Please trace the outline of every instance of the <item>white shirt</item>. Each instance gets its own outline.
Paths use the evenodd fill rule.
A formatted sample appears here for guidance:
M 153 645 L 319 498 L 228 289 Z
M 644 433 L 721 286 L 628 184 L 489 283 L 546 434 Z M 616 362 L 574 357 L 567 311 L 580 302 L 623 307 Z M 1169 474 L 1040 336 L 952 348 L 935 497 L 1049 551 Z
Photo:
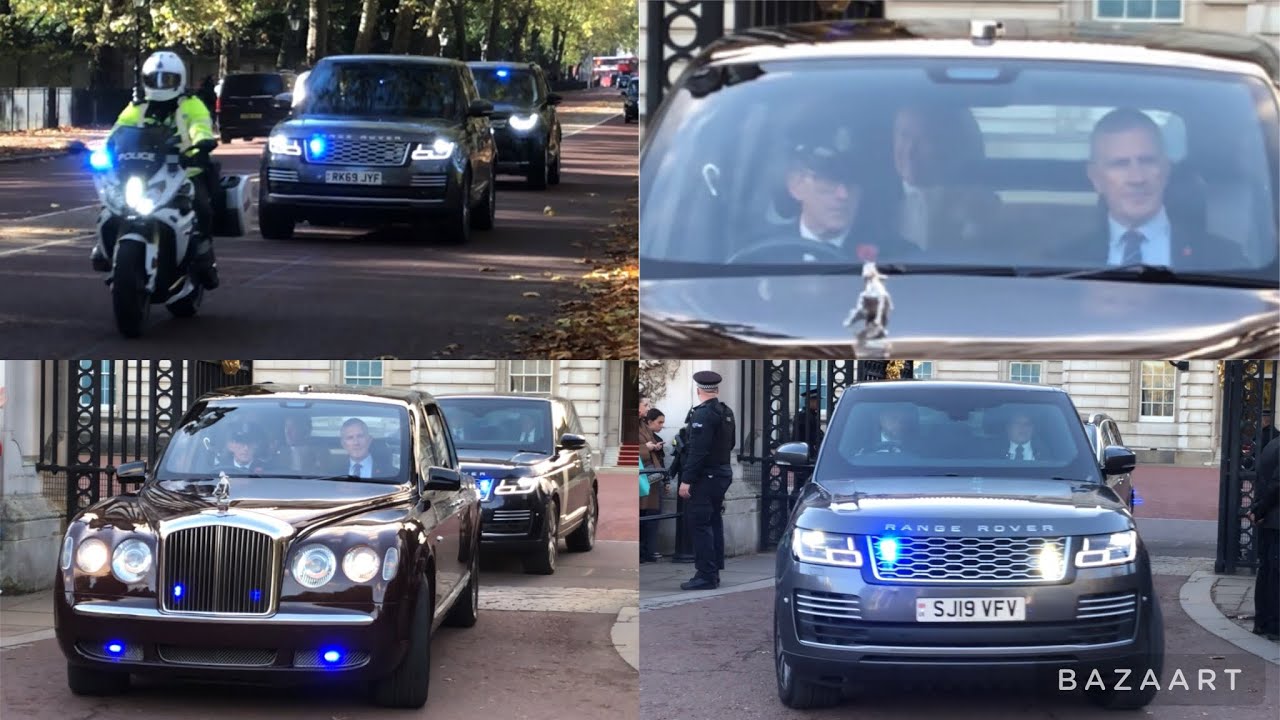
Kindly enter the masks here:
M 362 478 L 370 478 L 372 475 L 371 456 L 367 456 L 359 461 L 350 460 L 351 475 Z
M 851 230 L 847 229 L 839 235 L 832 238 L 823 239 L 807 227 L 801 217 L 799 224 L 800 234 L 802 238 L 813 241 L 828 244 L 838 248 L 842 247 Z
M 1143 264 L 1172 267 L 1171 225 L 1163 205 L 1159 212 L 1144 224 L 1132 229 L 1142 234 L 1146 239 L 1141 245 L 1142 260 Z M 1123 263 L 1125 249 L 1122 237 L 1130 228 L 1120 223 L 1108 214 L 1108 223 L 1110 238 L 1108 265 L 1119 265 Z
M 233 461 L 233 464 L 236 469 L 246 470 L 251 469 L 252 463 L 241 464 L 237 461 Z
M 1018 460 L 1022 459 L 1018 453 L 1019 443 L 1009 442 L 1008 457 L 1014 460 Z M 1036 458 L 1032 444 L 1028 441 L 1027 443 L 1023 443 L 1026 460 L 1035 460 Z
M 520 442 L 525 443 L 529 443 L 534 442 L 536 433 L 535 429 L 525 432 L 521 435 Z
M 900 228 L 903 237 L 923 249 L 927 249 L 928 240 L 929 196 L 924 189 L 912 185 L 903 180 L 902 184 L 904 195 L 903 205 L 901 209 Z

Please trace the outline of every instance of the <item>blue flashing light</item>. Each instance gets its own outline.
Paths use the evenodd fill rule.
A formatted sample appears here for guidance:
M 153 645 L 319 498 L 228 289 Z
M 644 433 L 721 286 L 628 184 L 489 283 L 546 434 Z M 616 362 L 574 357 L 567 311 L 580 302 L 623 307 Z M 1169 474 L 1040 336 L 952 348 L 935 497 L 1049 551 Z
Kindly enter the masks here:
M 496 71 L 497 77 L 502 78 L 507 78 L 511 72 L 508 69 L 502 68 Z
M 253 589 L 249 592 L 251 601 L 256 602 L 260 601 L 261 597 L 261 591 L 257 589 Z
M 877 545 L 882 562 L 889 564 L 895 563 L 897 559 L 899 549 L 897 540 L 894 538 L 886 537 L 879 540 Z
M 104 148 L 99 148 L 90 153 L 89 160 L 90 165 L 94 170 L 101 171 L 109 170 L 112 166 L 112 160 L 108 151 Z
M 326 143 L 323 137 L 315 136 L 310 139 L 308 143 L 308 147 L 312 156 L 317 157 L 323 156 L 326 149 Z
M 480 478 L 478 481 L 478 486 L 482 498 L 489 498 L 493 483 L 493 478 Z
M 323 651 L 322 657 L 325 662 L 330 664 L 337 663 L 342 659 L 342 654 L 339 650 L 333 649 Z
M 123 643 L 113 641 L 106 644 L 105 649 L 109 655 L 116 656 L 123 654 L 125 647 Z
M 181 584 L 178 584 L 173 587 L 172 593 L 175 598 L 181 598 L 183 594 L 184 589 Z

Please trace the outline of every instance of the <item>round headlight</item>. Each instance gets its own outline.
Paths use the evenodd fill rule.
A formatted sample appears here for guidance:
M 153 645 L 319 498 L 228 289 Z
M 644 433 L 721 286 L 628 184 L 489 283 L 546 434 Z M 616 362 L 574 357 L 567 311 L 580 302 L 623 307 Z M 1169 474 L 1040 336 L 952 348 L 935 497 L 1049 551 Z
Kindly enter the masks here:
M 96 538 L 90 538 L 81 543 L 76 553 L 76 567 L 84 573 L 93 574 L 100 572 L 107 563 L 110 556 L 110 552 L 106 543 Z
M 343 572 L 353 582 L 362 583 L 372 579 L 379 571 L 379 558 L 372 548 L 365 546 L 357 546 L 350 549 L 345 555 L 343 562 Z
M 329 582 L 334 576 L 337 565 L 335 554 L 325 545 L 310 545 L 299 551 L 294 560 L 292 570 L 293 576 L 298 583 L 308 588 L 317 588 Z
M 144 542 L 136 538 L 132 538 L 124 541 L 117 546 L 113 554 L 111 566 L 114 574 L 121 581 L 127 583 L 137 583 L 145 577 L 152 565 L 152 553 L 150 547 Z

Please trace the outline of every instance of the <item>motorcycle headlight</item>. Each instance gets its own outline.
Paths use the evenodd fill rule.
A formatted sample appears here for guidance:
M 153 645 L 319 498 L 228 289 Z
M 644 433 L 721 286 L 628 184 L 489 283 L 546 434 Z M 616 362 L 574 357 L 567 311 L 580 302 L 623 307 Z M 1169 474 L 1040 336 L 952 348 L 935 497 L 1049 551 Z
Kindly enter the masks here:
M 292 568 L 292 573 L 296 581 L 302 586 L 312 589 L 320 587 L 332 579 L 337 569 L 336 555 L 326 546 L 317 544 L 302 547 L 295 556 Z
M 1137 540 L 1136 530 L 1102 535 L 1085 536 L 1083 549 L 1075 555 L 1075 564 L 1077 568 L 1095 567 L 1124 564 L 1133 561 L 1136 556 Z
M 343 573 L 352 581 L 358 583 L 366 582 L 373 578 L 379 571 L 379 558 L 375 550 L 367 546 L 355 546 L 345 554 L 343 562 Z
M 537 478 L 509 478 L 502 481 L 493 492 L 500 495 L 513 494 L 528 494 L 533 492 L 539 487 L 539 482 Z
M 802 562 L 852 568 L 860 568 L 863 563 L 863 554 L 855 548 L 855 538 L 850 535 L 828 533 L 818 530 L 804 530 L 797 528 L 794 532 L 791 544 L 794 559 Z
M 535 113 L 527 115 L 512 115 L 509 119 L 509 126 L 518 131 L 527 131 L 532 129 L 538 124 L 539 116 Z
M 302 153 L 301 145 L 298 139 L 294 138 L 290 138 L 280 134 L 275 134 L 270 136 L 269 141 L 269 149 L 270 153 L 274 154 L 294 156 L 300 156 Z
M 420 143 L 414 151 L 411 156 L 413 160 L 436 160 L 447 159 L 452 156 L 456 148 L 456 143 L 452 141 L 442 138 L 438 138 L 431 143 Z
M 110 552 L 106 543 L 96 538 L 91 538 L 82 542 L 76 552 L 76 565 L 79 570 L 88 574 L 96 574 L 104 568 L 110 558 Z
M 124 583 L 136 583 L 142 580 L 151 568 L 153 555 L 149 546 L 141 540 L 136 538 L 131 538 L 119 544 L 114 551 L 111 565 L 114 575 Z
M 146 185 L 142 178 L 132 175 L 125 183 L 124 193 L 125 205 L 143 215 L 149 215 L 155 208 L 155 203 L 148 193 Z

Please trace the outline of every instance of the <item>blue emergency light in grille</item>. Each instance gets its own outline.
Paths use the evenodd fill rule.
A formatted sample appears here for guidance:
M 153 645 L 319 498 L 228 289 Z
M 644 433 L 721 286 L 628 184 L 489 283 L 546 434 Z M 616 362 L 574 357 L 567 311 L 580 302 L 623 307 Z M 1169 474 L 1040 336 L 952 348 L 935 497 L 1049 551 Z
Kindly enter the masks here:
M 472 473 L 477 485 L 480 495 L 482 501 L 487 501 L 491 496 L 493 488 L 496 483 L 495 479 L 484 473 Z

